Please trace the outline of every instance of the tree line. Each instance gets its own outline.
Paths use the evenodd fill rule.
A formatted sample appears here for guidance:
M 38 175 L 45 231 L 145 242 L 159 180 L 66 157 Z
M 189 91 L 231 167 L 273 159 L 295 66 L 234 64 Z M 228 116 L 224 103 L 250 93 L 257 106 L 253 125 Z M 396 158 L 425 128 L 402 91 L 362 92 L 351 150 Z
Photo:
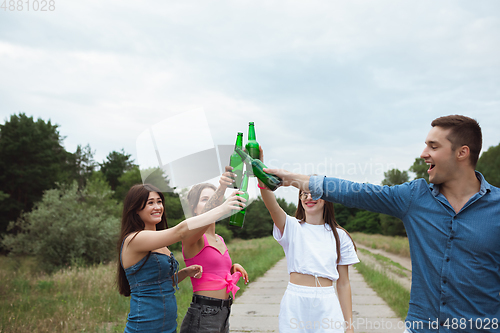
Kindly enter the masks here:
M 57 125 L 19 113 L 11 116 L 0 128 L 0 252 L 16 255 L 34 255 L 43 270 L 50 272 L 62 267 L 74 264 L 93 264 L 115 259 L 115 247 L 119 229 L 123 201 L 130 187 L 143 181 L 141 173 L 148 174 L 146 181 L 155 184 L 162 182 L 168 186 L 168 179 L 160 169 L 141 170 L 124 150 L 110 152 L 101 164 L 94 159 L 94 152 L 89 145 L 79 145 L 74 153 L 64 149 Z M 247 218 L 243 229 L 228 228 L 228 218 L 218 223 L 216 231 L 228 240 L 234 237 L 246 239 L 268 236 L 272 229 L 272 221 L 262 201 L 258 199 L 247 208 Z M 165 197 L 165 210 L 170 228 L 185 219 L 179 195 L 173 188 L 168 188 Z M 295 210 L 295 206 L 280 198 L 281 206 L 292 215 Z M 180 249 L 180 244 L 174 244 L 173 249 Z
M 113 151 L 100 163 L 94 160 L 94 152 L 89 145 L 78 145 L 75 152 L 69 152 L 64 149 L 57 125 L 19 113 L 12 115 L 0 128 L 0 252 L 4 253 L 35 255 L 44 270 L 50 271 L 72 264 L 92 264 L 115 259 L 115 244 L 119 228 L 123 199 L 131 186 L 142 182 L 141 171 L 149 175 L 146 182 L 156 183 L 161 180 L 168 185 L 168 180 L 160 169 L 141 170 L 124 150 Z M 406 236 L 403 225 L 398 218 L 334 204 L 337 222 L 350 231 Z M 246 239 L 263 237 L 272 234 L 273 222 L 260 196 L 247 209 L 244 228 L 229 228 L 228 218 L 216 224 L 216 232 L 229 241 L 234 237 Z M 490 148 L 481 155 L 477 168 L 492 185 L 500 186 L 500 145 Z M 417 178 L 425 178 L 428 183 L 427 166 L 422 158 L 417 158 L 408 171 L 393 169 L 386 172 L 382 185 L 396 185 L 409 181 L 409 172 L 415 173 Z M 179 196 L 172 188 L 165 195 L 165 204 L 169 227 L 175 225 L 185 218 Z M 290 215 L 295 215 L 296 205 L 278 198 L 279 205 Z M 180 249 L 180 244 L 175 244 L 172 249 Z

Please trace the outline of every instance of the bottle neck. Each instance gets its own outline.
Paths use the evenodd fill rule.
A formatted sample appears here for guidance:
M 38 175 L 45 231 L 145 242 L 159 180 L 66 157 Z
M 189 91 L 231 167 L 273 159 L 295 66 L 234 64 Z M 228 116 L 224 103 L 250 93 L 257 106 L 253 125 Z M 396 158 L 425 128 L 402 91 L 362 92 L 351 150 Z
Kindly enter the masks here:
M 248 139 L 249 141 L 252 140 L 256 140 L 255 129 L 253 124 L 250 124 L 249 127 L 248 135 Z
M 243 136 L 242 132 L 240 136 L 240 134 L 238 134 L 237 139 L 235 144 L 235 148 L 237 147 L 241 149 L 242 149 Z

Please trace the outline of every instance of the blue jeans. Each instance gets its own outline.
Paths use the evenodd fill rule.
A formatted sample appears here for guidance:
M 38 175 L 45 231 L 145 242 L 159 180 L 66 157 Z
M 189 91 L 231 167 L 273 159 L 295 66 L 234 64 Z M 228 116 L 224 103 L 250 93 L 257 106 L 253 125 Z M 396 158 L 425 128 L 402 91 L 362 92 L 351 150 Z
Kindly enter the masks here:
M 192 302 L 189 307 L 181 325 L 180 333 L 229 333 L 229 326 L 230 306 L 210 305 L 200 304 Z M 199 299 L 211 301 L 220 301 L 220 299 L 197 295 L 195 297 Z

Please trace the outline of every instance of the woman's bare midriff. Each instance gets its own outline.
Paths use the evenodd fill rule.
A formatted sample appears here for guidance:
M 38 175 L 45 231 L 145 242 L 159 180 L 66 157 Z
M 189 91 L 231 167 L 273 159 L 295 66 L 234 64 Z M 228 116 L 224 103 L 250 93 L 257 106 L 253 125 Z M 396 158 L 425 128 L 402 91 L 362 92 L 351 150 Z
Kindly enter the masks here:
M 221 299 L 228 299 L 229 297 L 229 293 L 226 293 L 226 288 L 219 290 L 200 291 L 196 291 L 195 294 L 198 295 L 204 296 Z
M 321 277 L 317 277 L 317 281 L 316 278 L 312 275 L 303 274 L 299 273 L 293 272 L 291 273 L 290 274 L 290 281 L 291 283 L 303 286 L 318 287 L 331 287 L 333 284 L 332 280 L 325 278 Z

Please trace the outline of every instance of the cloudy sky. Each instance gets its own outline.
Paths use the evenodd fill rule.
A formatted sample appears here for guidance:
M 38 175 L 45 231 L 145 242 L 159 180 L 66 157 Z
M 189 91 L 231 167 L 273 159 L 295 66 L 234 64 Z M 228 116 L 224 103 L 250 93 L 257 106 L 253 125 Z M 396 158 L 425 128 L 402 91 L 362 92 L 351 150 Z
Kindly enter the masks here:
M 500 3 L 496 0 L 468 1 L 363 1 L 117 1 L 51 1 L 55 6 L 43 11 L 31 0 L 31 8 L 0 8 L 0 122 L 4 123 L 11 115 L 20 112 L 58 124 L 66 149 L 74 152 L 78 144 L 91 146 L 99 163 L 112 151 L 124 149 L 142 166 L 147 166 L 157 158 L 145 137 L 154 138 L 164 164 L 198 151 L 219 145 L 233 145 L 238 130 L 247 133 L 248 121 L 255 121 L 258 142 L 263 146 L 267 165 L 306 173 L 319 173 L 365 182 L 380 183 L 388 169 L 407 170 L 421 153 L 431 120 L 442 115 L 465 114 L 478 120 L 483 128 L 484 148 L 500 144 Z M 277 194 L 295 202 L 296 192 L 279 189 Z

